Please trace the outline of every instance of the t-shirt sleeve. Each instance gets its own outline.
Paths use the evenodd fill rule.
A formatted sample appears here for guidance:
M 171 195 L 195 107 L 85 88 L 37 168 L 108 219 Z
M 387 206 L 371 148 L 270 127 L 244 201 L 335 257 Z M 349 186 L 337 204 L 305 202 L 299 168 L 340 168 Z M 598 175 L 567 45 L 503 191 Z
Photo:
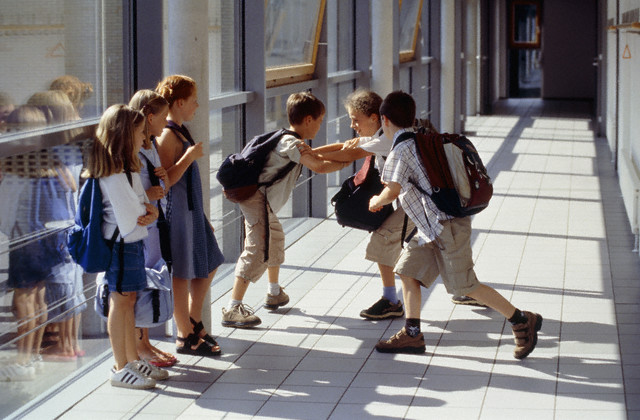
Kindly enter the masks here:
M 140 199 L 134 190 L 129 184 L 125 174 L 119 174 L 99 179 L 103 187 L 103 191 L 106 197 L 111 203 L 116 221 L 116 222 L 123 237 L 134 231 L 137 225 L 137 218 L 145 214 L 146 210 Z
M 399 184 L 404 187 L 408 181 L 410 174 L 410 172 L 407 159 L 408 148 L 406 144 L 401 144 L 391 151 L 385 163 L 381 178 L 385 182 L 394 182 Z
M 297 145 L 303 142 L 291 135 L 285 135 L 279 142 L 276 149 L 278 153 L 285 156 L 296 163 L 300 162 L 301 155 L 298 149 Z

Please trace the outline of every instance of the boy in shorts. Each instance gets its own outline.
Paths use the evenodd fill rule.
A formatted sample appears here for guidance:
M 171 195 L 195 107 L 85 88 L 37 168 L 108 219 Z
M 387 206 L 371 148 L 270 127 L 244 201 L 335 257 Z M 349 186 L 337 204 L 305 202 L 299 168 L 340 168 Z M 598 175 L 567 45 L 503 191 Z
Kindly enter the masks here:
M 264 306 L 272 311 L 288 303 L 290 298 L 279 284 L 279 269 L 284 260 L 284 232 L 276 214 L 287 202 L 304 166 L 318 173 L 328 173 L 344 168 L 348 163 L 323 160 L 309 153 L 301 155 L 299 147 L 305 140 L 314 138 L 320 129 L 325 113 L 324 104 L 308 91 L 291 94 L 287 101 L 287 112 L 290 125 L 289 130 L 297 134 L 284 134 L 273 151 L 269 153 L 264 167 L 259 178 L 259 183 L 267 182 L 291 162 L 298 163 L 284 177 L 268 187 L 263 186 L 251 197 L 239 204 L 245 220 L 245 228 L 246 234 L 243 251 L 238 260 L 235 270 L 235 280 L 230 301 L 227 307 L 222 309 L 222 325 L 226 327 L 249 328 L 259 325 L 261 321 L 247 305 L 243 304 L 242 300 L 250 283 L 255 282 L 267 271 L 269 286 Z M 269 233 L 268 258 L 265 258 L 266 228 Z
M 393 139 L 393 148 L 385 163 L 382 179 L 386 186 L 380 194 L 371 198 L 369 208 L 374 212 L 399 197 L 402 207 L 417 227 L 417 232 L 404 249 L 393 270 L 402 278 L 406 313 L 406 326 L 389 339 L 381 341 L 376 345 L 377 351 L 387 353 L 422 353 L 426 351 L 423 335 L 420 331 L 421 286 L 430 287 L 440 274 L 449 294 L 469 296 L 499 312 L 510 321 L 515 338 L 514 358 L 521 359 L 526 357 L 536 348 L 537 334 L 542 324 L 542 317 L 538 314 L 517 309 L 493 288 L 479 282 L 474 272 L 470 241 L 471 231 L 471 217 L 457 218 L 449 216 L 438 209 L 428 195 L 421 193 L 415 184 L 430 193 L 431 187 L 413 141 L 398 141 L 401 136 L 415 136 L 410 128 L 414 121 L 416 107 L 413 98 L 407 93 L 396 91 L 387 95 L 381 106 L 382 125 L 385 135 Z

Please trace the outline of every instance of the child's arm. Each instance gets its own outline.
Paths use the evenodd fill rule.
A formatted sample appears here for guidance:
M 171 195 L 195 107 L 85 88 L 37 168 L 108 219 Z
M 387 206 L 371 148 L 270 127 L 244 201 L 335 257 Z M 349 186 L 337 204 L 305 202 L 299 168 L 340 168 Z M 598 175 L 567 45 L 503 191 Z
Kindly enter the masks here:
M 317 173 L 328 173 L 336 171 L 348 166 L 349 162 L 342 162 L 330 161 L 319 158 L 312 154 L 303 154 L 300 159 L 300 163 L 306 167 Z
M 168 189 L 179 181 L 193 161 L 204 156 L 202 143 L 200 142 L 188 147 L 186 151 L 182 155 L 182 141 L 170 129 L 165 129 L 162 135 L 157 140 L 158 148 L 158 153 L 163 167 L 166 168 L 167 175 L 166 188 Z
M 318 157 L 325 160 L 350 163 L 354 161 L 374 154 L 359 147 L 351 149 L 342 149 L 318 154 Z
M 401 191 L 401 184 L 394 182 L 388 182 L 382 192 L 378 195 L 371 198 L 369 204 L 369 209 L 371 212 L 375 212 L 381 209 L 383 206 L 392 202 L 398 197 Z
M 141 226 L 147 226 L 158 218 L 159 213 L 157 207 L 152 205 L 149 203 L 144 203 L 146 210 L 146 214 L 142 216 L 139 216 L 137 220 L 137 224 Z

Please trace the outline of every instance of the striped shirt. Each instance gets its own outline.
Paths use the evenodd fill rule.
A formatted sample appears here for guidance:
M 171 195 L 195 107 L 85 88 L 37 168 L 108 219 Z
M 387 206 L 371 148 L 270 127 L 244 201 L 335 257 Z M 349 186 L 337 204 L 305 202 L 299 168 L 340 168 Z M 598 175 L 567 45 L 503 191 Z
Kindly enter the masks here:
M 438 209 L 429 196 L 421 192 L 414 184 L 419 185 L 426 193 L 431 193 L 432 189 L 421 161 L 416 149 L 415 142 L 410 139 L 396 144 L 399 135 L 407 130 L 399 130 L 394 137 L 394 147 L 386 160 L 382 176 L 383 182 L 394 182 L 401 185 L 401 191 L 399 198 L 401 206 L 414 223 L 418 229 L 418 238 L 420 245 L 433 241 L 441 234 L 443 227 L 440 221 L 448 220 L 453 218 Z

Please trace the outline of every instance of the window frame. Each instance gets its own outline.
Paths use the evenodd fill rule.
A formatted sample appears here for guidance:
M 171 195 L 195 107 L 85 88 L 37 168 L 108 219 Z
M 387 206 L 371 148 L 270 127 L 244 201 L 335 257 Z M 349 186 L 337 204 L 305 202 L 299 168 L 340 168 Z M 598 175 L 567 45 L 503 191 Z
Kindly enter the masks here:
M 416 59 L 416 48 L 421 20 L 423 4 L 423 0 L 419 0 L 418 12 L 416 15 L 416 19 L 415 24 L 413 30 L 413 37 L 411 45 L 411 49 L 407 50 L 399 50 L 399 63 L 405 63 Z M 401 16 L 402 0 L 399 0 L 399 5 L 400 14 Z

